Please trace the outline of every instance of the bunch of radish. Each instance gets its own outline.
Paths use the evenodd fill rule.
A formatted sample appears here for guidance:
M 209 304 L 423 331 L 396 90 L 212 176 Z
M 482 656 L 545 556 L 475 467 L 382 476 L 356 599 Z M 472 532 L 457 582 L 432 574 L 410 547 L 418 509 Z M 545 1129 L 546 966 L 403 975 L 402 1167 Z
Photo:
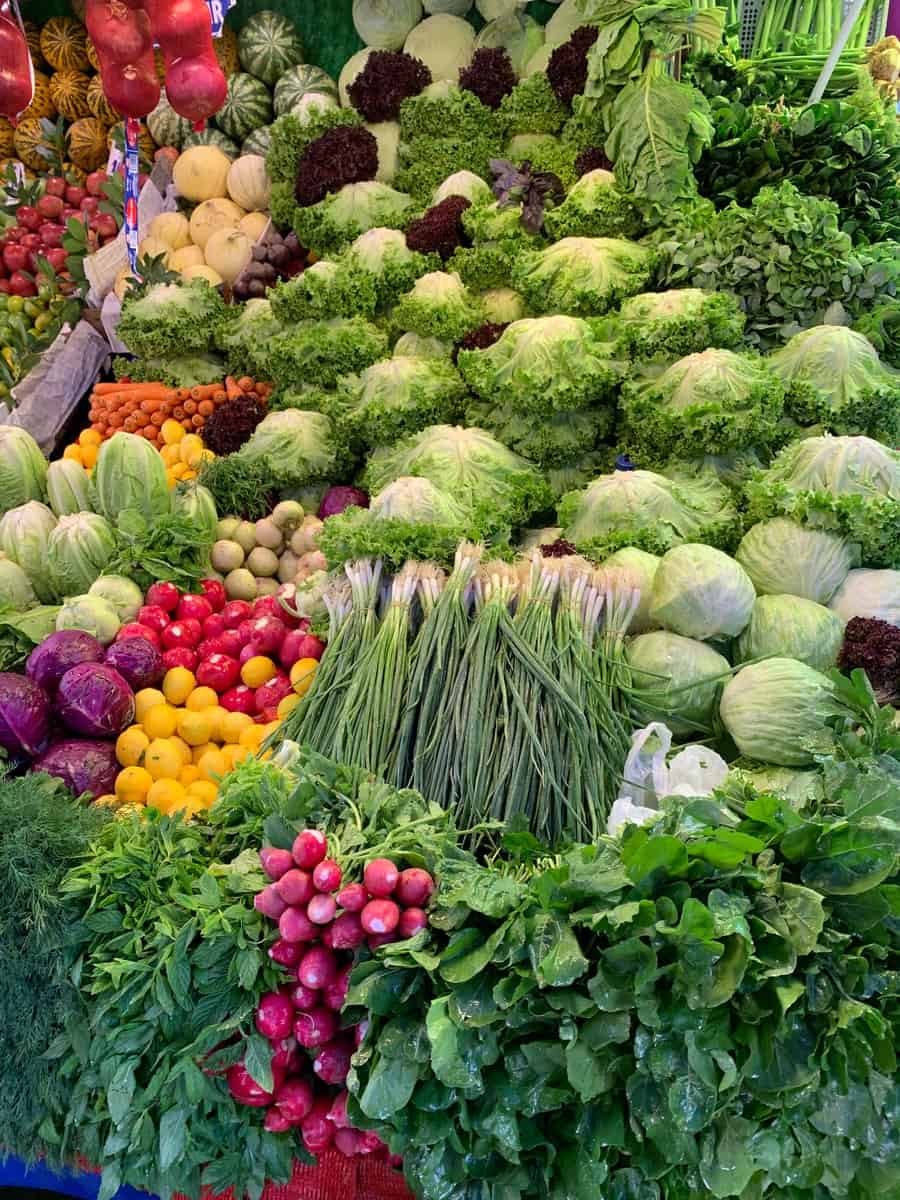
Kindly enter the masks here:
M 160 89 L 153 54 L 154 43 L 161 47 L 166 67 L 166 98 L 178 114 L 193 122 L 196 129 L 201 130 L 206 119 L 220 108 L 226 97 L 227 85 L 213 49 L 209 6 L 202 0 L 87 0 L 85 18 L 88 30 L 98 54 L 104 91 L 111 104 L 126 116 L 141 117 L 151 112 L 159 101 Z
M 429 924 L 425 908 L 435 887 L 429 872 L 416 868 L 401 870 L 389 859 L 375 858 L 364 867 L 363 882 L 344 883 L 341 867 L 328 856 L 328 842 L 321 831 L 305 830 L 296 837 L 291 851 L 266 847 L 259 853 L 263 869 L 271 881 L 254 899 L 256 909 L 278 923 L 279 937 L 268 953 L 287 973 L 291 982 L 261 998 L 256 1015 L 256 1028 L 272 1045 L 273 1092 L 264 1092 L 240 1063 L 230 1069 L 227 1078 L 231 1094 L 238 1102 L 267 1109 L 265 1127 L 274 1133 L 298 1129 L 307 1149 L 315 1154 L 333 1146 L 347 1156 L 385 1150 L 375 1134 L 354 1129 L 347 1118 L 345 1082 L 354 1050 L 365 1037 L 365 1025 L 341 1029 L 339 1016 L 345 1000 L 355 953 L 365 945 L 370 949 L 412 936 Z

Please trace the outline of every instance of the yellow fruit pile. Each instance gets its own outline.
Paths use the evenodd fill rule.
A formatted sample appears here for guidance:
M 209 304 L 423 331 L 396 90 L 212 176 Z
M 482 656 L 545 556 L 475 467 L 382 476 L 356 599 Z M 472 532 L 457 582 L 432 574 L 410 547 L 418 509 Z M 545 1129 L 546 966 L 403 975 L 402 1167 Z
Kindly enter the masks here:
M 164 422 L 160 430 L 161 442 L 160 453 L 166 466 L 166 473 L 169 487 L 173 488 L 180 481 L 195 479 L 202 464 L 214 458 L 213 452 L 205 448 L 199 435 L 186 432 L 180 421 L 170 418 Z
M 116 744 L 117 759 L 122 768 L 115 781 L 115 795 L 99 798 L 107 804 L 151 806 L 166 814 L 184 810 L 189 816 L 209 808 L 217 798 L 219 781 L 244 759 L 255 754 L 277 723 L 257 725 L 249 715 L 221 708 L 215 690 L 197 685 L 192 671 L 178 666 L 167 671 L 160 689 L 146 687 L 135 694 L 136 723 L 121 733 Z
M 90 475 L 96 462 L 99 449 L 103 439 L 95 430 L 88 428 L 80 433 L 76 441 L 65 447 L 62 457 L 80 463 Z

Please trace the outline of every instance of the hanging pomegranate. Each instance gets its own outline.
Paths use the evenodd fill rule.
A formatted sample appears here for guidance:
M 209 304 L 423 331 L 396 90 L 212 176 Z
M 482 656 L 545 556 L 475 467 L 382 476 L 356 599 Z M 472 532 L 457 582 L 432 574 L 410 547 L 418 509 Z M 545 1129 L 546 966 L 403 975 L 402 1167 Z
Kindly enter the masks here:
M 210 9 L 205 0 L 148 0 L 153 36 L 167 58 L 174 59 L 178 57 L 193 58 L 213 52 Z
M 148 51 L 134 62 L 124 64 L 105 61 L 101 55 L 101 75 L 104 92 L 111 105 L 125 116 L 138 118 L 145 116 L 155 108 L 160 99 L 160 88 L 152 52 Z
M 212 50 L 207 54 L 191 57 L 181 57 L 171 62 L 167 57 L 165 83 L 167 100 L 173 109 L 181 116 L 191 121 L 197 131 L 202 130 L 206 120 L 220 109 L 226 98 L 227 82 Z
M 6 2 L 0 4 L 0 115 L 6 116 L 14 123 L 20 115 L 32 102 L 34 91 L 34 77 L 32 61 L 23 29 Z
M 85 16 L 87 27 L 92 41 L 98 52 L 111 62 L 122 64 L 134 63 L 152 47 L 150 21 L 147 13 L 141 8 L 131 8 L 122 0 L 87 0 Z

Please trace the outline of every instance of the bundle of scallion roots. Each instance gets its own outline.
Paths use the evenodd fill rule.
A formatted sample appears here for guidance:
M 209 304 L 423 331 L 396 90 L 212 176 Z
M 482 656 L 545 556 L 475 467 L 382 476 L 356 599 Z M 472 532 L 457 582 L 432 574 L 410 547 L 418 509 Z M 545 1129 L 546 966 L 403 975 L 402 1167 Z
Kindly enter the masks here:
M 531 831 L 545 846 L 598 837 L 615 798 L 631 735 L 622 645 L 640 598 L 634 579 L 627 571 L 596 568 L 579 557 L 545 558 L 538 552 L 515 563 L 485 562 L 480 547 L 462 544 L 449 577 L 431 563 L 409 562 L 392 579 L 382 574 L 380 561 L 352 562 L 327 585 L 324 598 L 330 621 L 328 644 L 312 687 L 278 730 L 274 740 L 305 743 L 331 758 L 368 769 L 401 787 L 412 787 L 454 813 L 460 829 L 495 821 Z

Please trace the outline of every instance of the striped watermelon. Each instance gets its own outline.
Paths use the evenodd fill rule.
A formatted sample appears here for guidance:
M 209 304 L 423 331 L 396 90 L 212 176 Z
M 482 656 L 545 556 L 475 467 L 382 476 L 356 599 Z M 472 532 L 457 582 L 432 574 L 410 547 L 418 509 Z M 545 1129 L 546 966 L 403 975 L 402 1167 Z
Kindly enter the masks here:
M 227 98 L 215 116 L 215 123 L 226 135 L 239 142 L 249 135 L 253 129 L 269 124 L 273 115 L 271 94 L 265 85 L 248 73 L 237 73 L 228 78 Z
M 267 125 L 253 131 L 243 142 L 241 148 L 241 155 L 255 154 L 265 157 L 270 148 L 272 135 L 272 127 Z
M 147 126 L 151 136 L 158 146 L 171 146 L 181 149 L 185 139 L 192 131 L 191 121 L 177 114 L 167 100 L 163 89 L 157 107 L 147 116 Z
M 239 157 L 239 149 L 236 143 L 219 130 L 208 125 L 202 132 L 191 132 L 185 137 L 181 149 L 186 150 L 197 145 L 212 145 L 223 151 L 228 157 L 233 159 Z
M 277 116 L 293 111 L 297 104 L 304 95 L 311 92 L 333 95 L 337 101 L 338 89 L 336 82 L 322 69 L 311 64 L 300 64 L 285 72 L 275 85 L 274 94 L 274 109 Z
M 265 10 L 250 17 L 238 35 L 240 61 L 244 70 L 271 86 L 291 67 L 303 60 L 303 46 L 296 28 L 288 18 L 273 11 Z

